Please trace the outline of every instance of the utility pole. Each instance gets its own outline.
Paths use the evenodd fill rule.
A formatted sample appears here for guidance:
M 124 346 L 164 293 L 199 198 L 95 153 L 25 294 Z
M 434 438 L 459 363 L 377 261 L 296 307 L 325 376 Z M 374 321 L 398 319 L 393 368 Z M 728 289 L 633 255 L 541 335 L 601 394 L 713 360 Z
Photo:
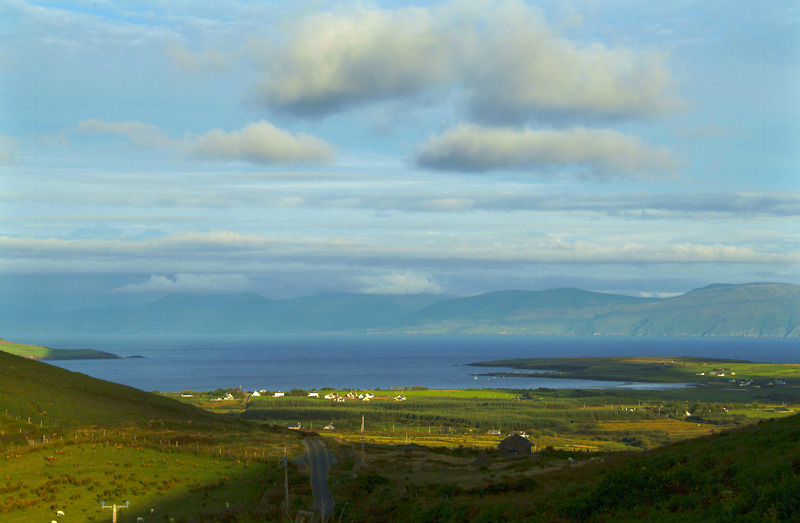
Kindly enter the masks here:
M 361 432 L 362 454 L 362 468 L 365 464 L 365 441 L 364 443 L 365 435 L 365 417 L 363 413 L 362 412 Z
M 285 509 L 286 515 L 290 520 L 289 509 L 289 498 L 288 475 L 288 470 L 287 451 L 285 446 L 284 449 L 284 453 L 283 462 L 285 474 Z
M 129 501 L 126 501 L 124 506 L 114 504 L 110 506 L 106 506 L 104 500 L 101 504 L 101 509 L 108 509 L 112 510 L 112 523 L 117 523 L 117 510 L 128 508 L 130 503 Z

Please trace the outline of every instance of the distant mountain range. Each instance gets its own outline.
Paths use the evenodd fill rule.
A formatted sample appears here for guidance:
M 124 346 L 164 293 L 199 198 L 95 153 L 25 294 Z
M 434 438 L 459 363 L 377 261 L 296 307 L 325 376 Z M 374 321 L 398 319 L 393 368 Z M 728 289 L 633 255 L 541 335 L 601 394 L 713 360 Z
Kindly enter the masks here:
M 238 334 L 347 333 L 594 335 L 800 337 L 800 286 L 777 283 L 752 283 L 739 285 L 716 284 L 672 298 L 640 298 L 567 288 L 541 291 L 500 291 L 469 297 L 434 295 L 393 296 L 358 294 L 330 294 L 301 298 L 274 300 L 252 293 L 217 295 L 169 295 L 144 306 L 53 311 L 41 309 L 6 307 L 0 308 L 0 332 L 6 337 L 33 334 Z

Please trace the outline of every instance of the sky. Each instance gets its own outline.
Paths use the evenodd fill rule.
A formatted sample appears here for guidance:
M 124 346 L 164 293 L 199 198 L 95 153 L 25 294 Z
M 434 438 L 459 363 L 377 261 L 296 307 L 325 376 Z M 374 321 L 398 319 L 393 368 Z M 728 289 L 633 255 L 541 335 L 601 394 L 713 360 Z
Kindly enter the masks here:
M 0 4 L 0 304 L 65 308 L 146 302 L 167 294 L 256 292 L 274 299 L 334 292 L 473 295 L 496 290 L 570 287 L 640 296 L 671 296 L 713 283 L 800 282 L 800 6 L 794 1 L 696 1 L 644 2 L 631 0 L 386 2 L 156 1 L 125 0 L 39 1 L 6 0 Z

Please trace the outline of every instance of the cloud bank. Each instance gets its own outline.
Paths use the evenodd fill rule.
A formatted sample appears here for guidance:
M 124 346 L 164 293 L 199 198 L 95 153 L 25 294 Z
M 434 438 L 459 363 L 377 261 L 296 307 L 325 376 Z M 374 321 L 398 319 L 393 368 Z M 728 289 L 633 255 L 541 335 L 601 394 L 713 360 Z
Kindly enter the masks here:
M 440 269 L 452 266 L 497 267 L 525 264 L 607 264 L 626 265 L 705 264 L 709 263 L 793 266 L 800 262 L 800 252 L 790 249 L 782 252 L 773 245 L 713 242 L 684 241 L 679 237 L 672 239 L 654 234 L 606 239 L 602 242 L 568 239 L 546 235 L 521 237 L 515 233 L 500 237 L 493 233 L 483 238 L 462 239 L 459 234 L 443 234 L 409 245 L 404 244 L 409 235 L 396 234 L 393 241 L 369 236 L 355 236 L 348 238 L 306 236 L 294 238 L 218 231 L 205 233 L 183 233 L 155 239 L 122 241 L 106 240 L 73 240 L 0 237 L 0 268 L 8 272 L 51 270 L 82 259 L 83 265 L 75 271 L 106 273 L 131 271 L 140 272 L 186 274 L 258 273 L 266 263 L 286 264 L 303 263 L 310 267 L 332 265 L 347 267 L 349 272 L 370 268 L 383 268 L 399 275 L 393 277 L 396 285 L 409 286 L 409 279 L 398 267 L 427 267 Z M 392 278 L 384 278 L 380 285 L 362 280 L 362 287 L 376 289 L 392 283 Z M 170 285 L 161 277 L 156 277 L 150 285 Z M 416 286 L 432 286 L 435 282 L 418 279 Z
M 653 146 L 643 143 L 639 138 L 611 130 L 575 128 L 566 131 L 495 128 L 466 125 L 461 125 L 427 141 L 421 147 L 416 160 L 418 165 L 433 169 L 478 172 L 500 169 L 519 169 L 548 170 L 553 168 L 576 165 L 584 168 L 593 175 L 604 177 L 624 175 L 647 178 L 674 172 L 679 164 L 679 159 L 666 148 Z
M 430 276 L 416 273 L 394 272 L 389 274 L 378 276 L 364 276 L 357 279 L 364 285 L 358 292 L 366 294 L 397 295 L 410 295 L 426 293 L 435 294 L 440 294 L 444 292 L 443 288 Z
M 172 277 L 161 275 L 151 275 L 145 282 L 128 284 L 114 290 L 114 292 L 125 293 L 142 294 L 186 293 L 190 294 L 199 293 L 229 293 L 247 290 L 250 284 L 249 279 L 243 275 L 211 274 L 176 274 Z

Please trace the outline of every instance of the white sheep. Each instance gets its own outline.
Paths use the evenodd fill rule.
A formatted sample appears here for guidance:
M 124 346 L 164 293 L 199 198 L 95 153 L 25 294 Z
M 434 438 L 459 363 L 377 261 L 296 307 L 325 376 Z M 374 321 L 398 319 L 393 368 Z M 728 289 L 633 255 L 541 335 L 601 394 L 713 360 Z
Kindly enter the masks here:
M 144 523 L 144 518 L 142 517 L 137 517 L 137 523 Z
M 66 514 L 63 511 L 59 510 L 56 512 L 56 516 L 63 516 Z

